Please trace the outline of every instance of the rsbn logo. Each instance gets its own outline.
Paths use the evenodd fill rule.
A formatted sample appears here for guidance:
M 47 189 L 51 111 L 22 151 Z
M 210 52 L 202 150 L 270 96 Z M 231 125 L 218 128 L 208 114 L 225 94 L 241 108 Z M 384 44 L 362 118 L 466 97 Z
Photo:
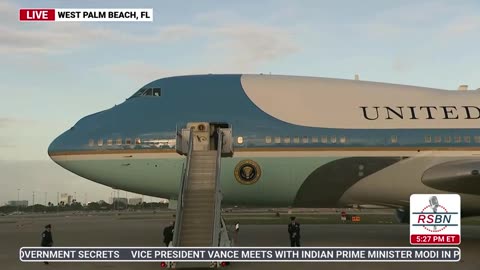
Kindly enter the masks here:
M 423 224 L 424 229 L 433 232 L 438 232 L 443 230 L 447 228 L 447 226 L 458 226 L 458 224 L 451 224 L 452 219 L 452 215 L 459 214 L 455 212 L 449 212 L 446 207 L 440 204 L 439 203 L 437 196 L 431 196 L 429 199 L 429 204 L 424 207 L 420 213 L 413 213 L 418 215 L 418 217 L 416 226 L 419 226 Z
M 415 194 L 410 197 L 411 221 L 410 227 L 411 237 L 410 239 L 412 244 L 460 244 L 460 196 L 456 194 Z

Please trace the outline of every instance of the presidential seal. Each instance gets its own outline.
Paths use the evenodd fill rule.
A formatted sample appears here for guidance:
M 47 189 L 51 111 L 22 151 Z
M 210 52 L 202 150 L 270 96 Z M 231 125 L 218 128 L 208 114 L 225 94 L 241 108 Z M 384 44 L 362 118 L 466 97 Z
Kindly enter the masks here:
M 234 173 L 236 180 L 240 183 L 245 185 L 249 185 L 253 184 L 257 182 L 261 176 L 261 170 L 259 164 L 252 160 L 243 160 L 239 162 L 235 168 Z

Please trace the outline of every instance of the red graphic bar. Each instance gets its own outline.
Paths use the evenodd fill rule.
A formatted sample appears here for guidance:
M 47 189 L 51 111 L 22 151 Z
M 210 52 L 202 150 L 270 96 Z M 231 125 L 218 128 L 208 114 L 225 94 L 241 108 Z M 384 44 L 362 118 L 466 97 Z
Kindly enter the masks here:
M 19 12 L 19 20 L 22 21 L 55 21 L 55 9 L 20 9 Z
M 447 235 L 441 234 L 437 235 L 423 234 L 413 234 L 415 235 L 411 235 L 410 242 L 411 244 L 424 245 L 456 245 L 460 244 L 460 235 Z

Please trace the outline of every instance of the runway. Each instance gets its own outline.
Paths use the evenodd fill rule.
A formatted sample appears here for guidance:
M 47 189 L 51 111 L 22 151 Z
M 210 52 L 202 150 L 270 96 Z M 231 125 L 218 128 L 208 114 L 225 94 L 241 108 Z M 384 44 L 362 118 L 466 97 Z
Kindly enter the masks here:
M 45 224 L 51 223 L 53 227 L 53 235 L 56 246 L 162 246 L 162 231 L 171 219 L 171 214 L 151 214 L 147 216 L 133 217 L 124 215 L 78 216 L 64 216 L 41 217 L 32 218 L 27 216 L 17 217 L 0 217 L 0 269 L 124 269 L 160 269 L 159 263 L 51 263 L 49 266 L 37 263 L 23 263 L 18 260 L 19 248 L 23 246 L 39 246 L 41 233 Z M 407 224 L 373 225 L 351 224 L 306 224 L 301 226 L 302 246 L 409 246 L 409 228 Z M 478 257 L 480 249 L 480 226 L 469 226 L 462 226 L 462 261 L 458 263 L 268 263 L 234 263 L 227 268 L 232 269 L 348 269 L 406 269 L 430 269 L 434 270 L 453 269 L 469 269 L 476 270 L 480 269 L 480 261 Z M 239 246 L 285 246 L 289 244 L 286 225 L 241 225 L 239 236 Z

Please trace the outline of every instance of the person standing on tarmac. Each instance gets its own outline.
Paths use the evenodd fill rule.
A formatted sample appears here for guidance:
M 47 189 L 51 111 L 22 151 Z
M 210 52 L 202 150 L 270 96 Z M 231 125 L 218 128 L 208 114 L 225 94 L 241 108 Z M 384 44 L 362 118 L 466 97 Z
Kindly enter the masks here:
M 290 238 L 291 247 L 300 247 L 300 224 L 296 222 L 296 218 L 295 217 L 291 217 L 291 222 L 288 226 L 288 230 Z
M 44 247 L 52 247 L 53 245 L 53 239 L 51 231 L 51 224 L 49 224 L 45 226 L 45 230 L 42 234 L 41 246 Z M 44 263 L 45 264 L 49 264 L 46 260 Z
M 171 222 L 169 226 L 165 227 L 164 232 L 163 230 L 164 242 L 166 246 L 167 247 L 168 247 L 170 243 L 173 239 L 174 232 L 174 228 L 175 222 Z

